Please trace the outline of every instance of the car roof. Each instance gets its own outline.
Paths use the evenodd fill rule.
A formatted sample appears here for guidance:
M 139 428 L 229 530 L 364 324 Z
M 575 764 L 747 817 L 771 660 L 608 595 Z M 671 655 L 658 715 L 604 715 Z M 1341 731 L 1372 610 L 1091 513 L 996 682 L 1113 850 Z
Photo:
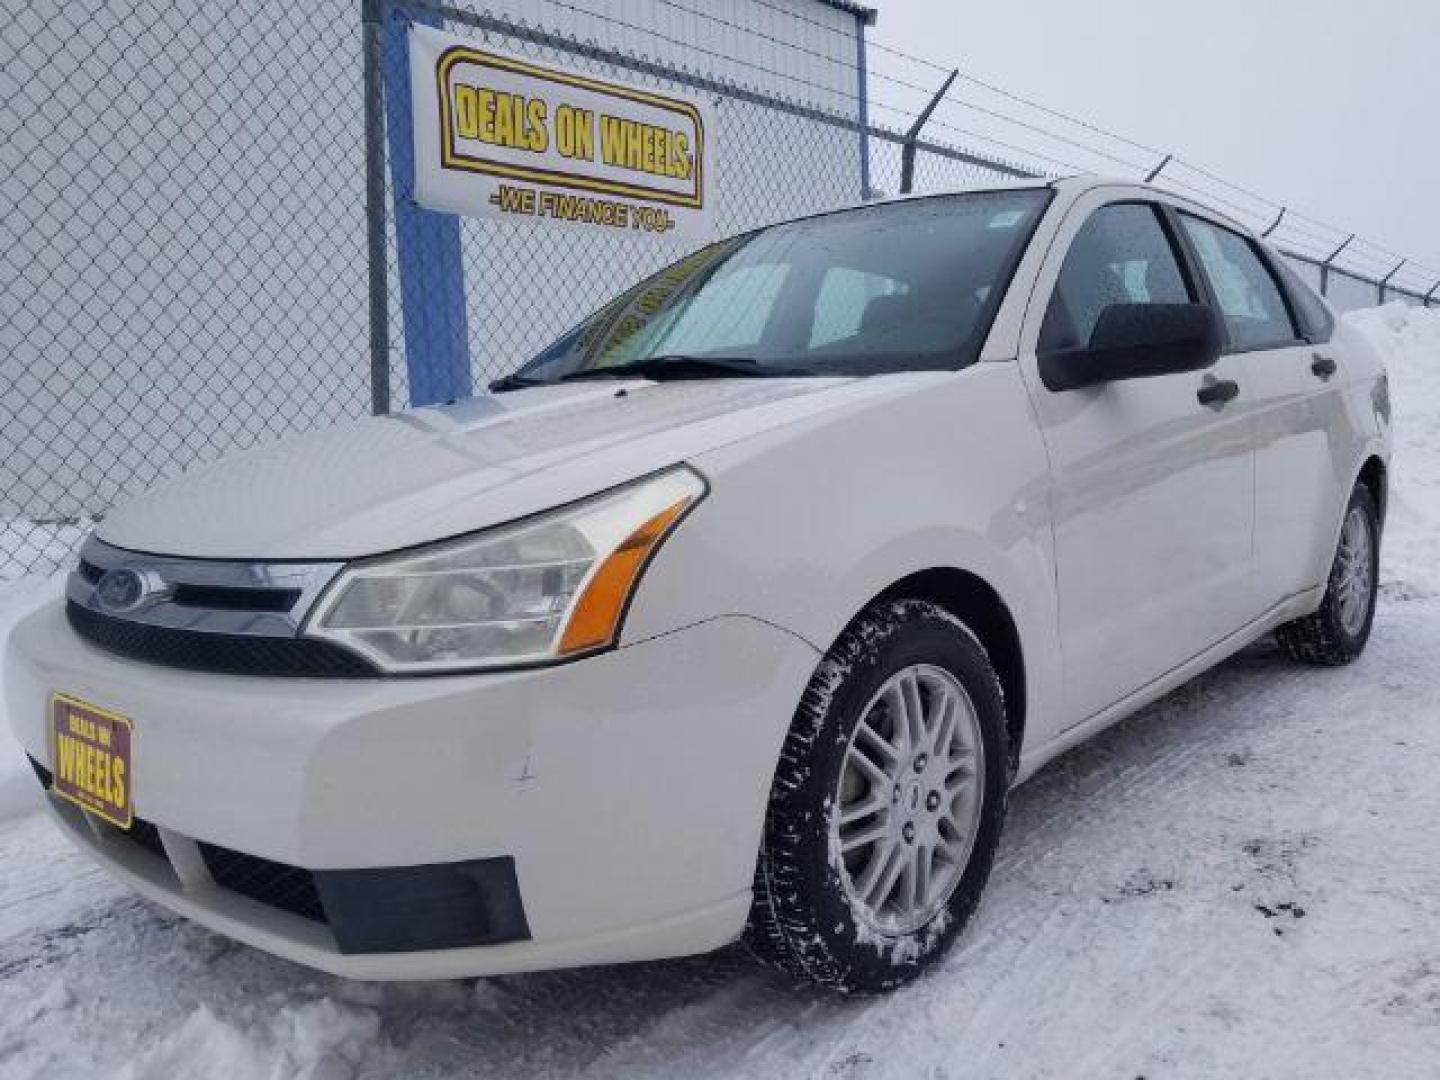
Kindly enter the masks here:
M 937 196 L 996 191 L 1051 189 L 1074 200 L 1093 190 L 1108 188 L 1120 188 L 1144 197 L 1159 198 L 1176 205 L 1197 210 L 1249 236 L 1255 236 L 1251 227 L 1212 205 L 1185 195 L 1163 185 L 1130 178 L 1083 173 L 1057 177 L 1026 177 L 980 182 L 944 189 L 888 196 L 857 205 L 882 205 Z

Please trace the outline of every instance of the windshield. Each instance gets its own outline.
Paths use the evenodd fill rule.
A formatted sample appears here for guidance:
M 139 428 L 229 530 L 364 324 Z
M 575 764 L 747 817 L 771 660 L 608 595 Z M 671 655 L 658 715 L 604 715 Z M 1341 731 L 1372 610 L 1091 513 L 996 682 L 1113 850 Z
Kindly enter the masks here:
M 976 359 L 1005 286 L 1049 198 L 1047 188 L 940 196 L 860 208 L 770 227 L 705 247 L 635 286 L 546 349 L 503 384 L 522 385 L 572 378 L 653 371 L 671 363 L 688 378 L 707 374 L 862 375 L 896 371 L 957 368 Z

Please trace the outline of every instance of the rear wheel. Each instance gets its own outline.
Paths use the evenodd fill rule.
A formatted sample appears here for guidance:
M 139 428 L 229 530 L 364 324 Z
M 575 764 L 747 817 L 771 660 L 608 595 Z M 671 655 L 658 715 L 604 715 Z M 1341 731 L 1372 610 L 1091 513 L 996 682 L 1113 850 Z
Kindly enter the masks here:
M 978 903 L 1000 835 L 1008 784 L 1003 700 L 1000 685 L 982 646 L 956 618 L 928 601 L 902 600 L 875 606 L 858 617 L 822 662 L 796 713 L 774 781 L 747 940 L 761 958 L 798 977 L 848 991 L 873 992 L 891 988 L 917 975 L 954 940 Z
M 1285 624 L 1277 629 L 1277 639 L 1294 659 L 1308 663 L 1333 666 L 1349 663 L 1363 651 L 1371 631 L 1377 596 L 1380 530 L 1376 504 L 1369 488 L 1360 483 L 1353 491 L 1346 512 L 1334 561 L 1320 608 L 1313 614 Z

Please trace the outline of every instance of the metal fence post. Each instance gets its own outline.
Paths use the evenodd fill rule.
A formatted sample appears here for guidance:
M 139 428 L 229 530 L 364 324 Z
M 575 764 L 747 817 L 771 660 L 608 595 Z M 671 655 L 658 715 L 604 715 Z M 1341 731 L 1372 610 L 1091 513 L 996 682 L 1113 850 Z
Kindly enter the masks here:
M 855 14 L 857 57 L 856 63 L 857 79 L 857 117 L 859 127 L 860 201 L 869 201 L 872 197 L 872 190 L 869 133 L 868 65 L 866 34 L 866 26 L 876 17 L 873 10 Z
M 1394 268 L 1377 283 L 1377 296 L 1378 304 L 1383 306 L 1385 302 L 1385 295 L 1386 289 L 1389 283 L 1408 262 L 1408 259 L 1402 259 Z
M 459 216 L 422 208 L 416 200 L 416 146 L 413 138 L 409 32 L 410 25 L 443 27 L 444 17 L 421 2 L 410 6 L 396 0 L 385 0 L 383 71 L 387 145 L 395 235 L 395 255 L 403 321 L 404 349 L 410 406 L 435 405 L 470 396 L 474 392 Z
M 1320 292 L 1322 296 L 1328 296 L 1328 290 L 1331 267 L 1335 261 L 1349 246 L 1356 238 L 1356 234 L 1352 234 L 1344 241 L 1321 264 Z
M 914 163 L 919 135 L 935 109 L 958 75 L 958 69 L 954 69 L 949 75 L 943 84 L 927 104 L 906 133 L 902 151 L 901 194 L 908 194 L 912 192 Z
M 365 144 L 366 169 L 367 271 L 368 280 L 371 412 L 376 416 L 390 412 L 389 334 L 385 203 L 385 120 L 382 93 L 382 29 L 385 0 L 362 0 L 362 16 Z

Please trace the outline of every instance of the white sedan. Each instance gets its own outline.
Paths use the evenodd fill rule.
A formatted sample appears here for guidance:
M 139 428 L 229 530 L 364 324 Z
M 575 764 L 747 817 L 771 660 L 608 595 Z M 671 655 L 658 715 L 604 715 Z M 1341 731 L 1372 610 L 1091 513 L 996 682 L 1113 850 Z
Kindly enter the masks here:
M 18 626 L 5 659 L 6 708 L 63 831 L 139 892 L 220 932 L 328 972 L 373 979 L 467 976 L 692 954 L 740 939 L 792 975 L 856 992 L 895 987 L 941 955 L 975 910 L 999 843 L 1008 790 L 1060 753 L 1272 630 L 1299 661 L 1344 664 L 1364 649 L 1373 613 L 1391 431 L 1384 365 L 1265 244 L 1217 211 L 1141 185 L 1073 179 L 878 203 L 774 226 L 709 246 L 632 288 L 481 397 L 315 433 L 204 468 L 113 511 L 86 544 L 61 601 Z

